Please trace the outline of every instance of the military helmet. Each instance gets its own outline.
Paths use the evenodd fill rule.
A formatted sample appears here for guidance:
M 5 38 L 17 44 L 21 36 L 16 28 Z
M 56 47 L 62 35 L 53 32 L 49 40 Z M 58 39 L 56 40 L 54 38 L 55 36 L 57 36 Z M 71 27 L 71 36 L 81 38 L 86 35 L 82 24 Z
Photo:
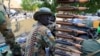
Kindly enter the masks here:
M 46 7 L 43 7 L 39 9 L 40 10 L 36 12 L 33 17 L 35 20 L 38 20 L 38 16 L 45 14 L 46 16 L 46 14 L 49 15 L 53 15 L 53 14 L 50 9 Z

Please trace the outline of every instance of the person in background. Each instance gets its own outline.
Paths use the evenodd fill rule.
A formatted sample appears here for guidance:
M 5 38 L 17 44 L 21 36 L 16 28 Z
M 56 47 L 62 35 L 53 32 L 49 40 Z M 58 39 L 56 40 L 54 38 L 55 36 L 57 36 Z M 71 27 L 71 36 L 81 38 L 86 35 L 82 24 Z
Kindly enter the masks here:
M 97 28 L 97 30 L 94 36 L 94 38 L 98 39 L 100 35 L 100 22 Z
M 45 56 L 46 54 L 45 55 L 45 50 L 49 48 L 50 49 L 54 48 L 52 47 L 55 46 L 55 41 L 54 43 L 55 39 L 52 33 L 51 32 L 52 29 L 55 25 L 55 20 L 56 20 L 55 16 L 51 11 L 49 8 L 43 7 L 39 9 L 39 11 L 38 11 L 34 14 L 34 18 L 37 22 L 34 26 L 33 24 L 33 28 L 28 37 L 26 43 L 25 56 Z M 52 55 L 54 54 L 49 54 Z
M 12 56 L 21 56 L 21 52 L 20 47 L 17 43 L 16 45 L 15 38 L 15 37 L 10 27 L 10 24 L 9 26 L 7 25 L 11 22 L 10 21 L 6 19 L 9 19 L 8 14 L 7 15 L 6 10 L 3 4 L 3 3 L 0 2 L 0 31 L 5 38 L 5 40 L 6 44 L 10 46 L 10 50 L 12 51 Z

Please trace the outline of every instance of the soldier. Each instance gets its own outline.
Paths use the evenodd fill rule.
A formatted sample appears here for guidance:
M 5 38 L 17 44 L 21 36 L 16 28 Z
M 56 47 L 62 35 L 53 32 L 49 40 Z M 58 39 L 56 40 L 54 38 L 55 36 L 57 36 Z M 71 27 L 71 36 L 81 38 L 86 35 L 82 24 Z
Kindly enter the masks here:
M 11 27 L 7 27 L 8 21 L 5 19 L 8 19 L 8 16 L 6 12 L 6 9 L 5 9 L 3 4 L 1 2 L 0 5 L 0 31 L 5 38 L 5 41 L 7 45 L 9 45 L 12 52 L 12 55 L 15 56 L 21 56 L 20 46 L 16 43 L 15 42 L 15 37 L 13 33 L 10 28 Z
M 52 35 L 51 31 L 55 24 L 55 19 L 56 19 L 54 15 L 49 8 L 43 7 L 41 8 L 39 8 L 41 9 L 34 14 L 34 18 L 37 22 L 37 24 L 33 25 L 33 29 L 31 33 L 29 34 L 26 45 L 26 54 L 24 55 L 29 56 L 44 56 L 46 55 L 42 52 L 45 52 L 45 48 L 46 49 L 53 47 L 55 45 L 55 41 L 54 43 L 55 39 L 53 35 Z

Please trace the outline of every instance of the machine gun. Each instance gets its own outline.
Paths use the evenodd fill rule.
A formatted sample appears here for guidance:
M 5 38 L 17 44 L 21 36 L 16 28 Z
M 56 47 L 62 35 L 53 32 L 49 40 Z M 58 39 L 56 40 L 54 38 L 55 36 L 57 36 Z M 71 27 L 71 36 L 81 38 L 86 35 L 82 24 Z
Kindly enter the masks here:
M 58 37 L 58 38 L 64 38 L 64 39 L 73 39 L 75 35 L 74 36 L 70 36 L 70 35 L 63 35 L 66 34 L 67 31 L 68 33 L 72 33 L 72 34 L 80 34 L 80 35 L 83 34 L 84 35 L 84 34 L 87 34 L 87 32 L 81 31 L 79 30 L 68 29 L 69 27 L 68 28 L 64 28 L 62 26 L 65 26 L 66 27 L 66 24 L 67 26 L 79 26 L 79 27 L 85 27 L 85 25 L 80 25 L 80 24 L 73 24 L 73 23 L 68 23 L 68 22 L 66 22 L 67 20 L 65 20 L 70 18 L 71 19 L 71 18 L 74 19 L 74 18 L 84 19 L 84 17 L 78 16 L 77 15 L 70 15 L 68 13 L 72 11 L 73 12 L 74 11 L 74 12 L 79 10 L 80 11 L 80 10 L 83 11 L 83 10 L 87 10 L 88 8 L 85 7 L 70 7 L 70 6 L 69 7 L 68 6 L 71 3 L 79 2 L 79 3 L 85 3 L 85 2 L 88 2 L 89 0 L 57 0 L 57 3 L 62 5 L 60 7 L 57 7 L 57 11 L 61 11 L 61 12 L 64 12 L 62 14 L 57 14 L 57 17 L 62 18 L 63 19 L 64 18 L 64 20 L 63 21 L 57 21 L 57 24 L 60 24 L 61 25 L 61 28 L 56 28 L 56 31 L 58 31 L 58 33 L 59 33 L 60 30 L 60 33 L 62 33 L 62 34 L 56 34 L 56 37 Z M 63 48 L 65 50 L 66 48 Z M 68 56 L 68 55 L 65 55 L 65 56 Z M 66 6 L 67 5 L 67 6 Z M 86 18 L 86 17 L 85 17 Z M 75 37 L 76 38 L 76 37 Z M 66 44 L 66 43 L 65 43 Z M 59 48 L 59 47 L 58 47 Z M 62 49 L 62 48 L 61 48 Z

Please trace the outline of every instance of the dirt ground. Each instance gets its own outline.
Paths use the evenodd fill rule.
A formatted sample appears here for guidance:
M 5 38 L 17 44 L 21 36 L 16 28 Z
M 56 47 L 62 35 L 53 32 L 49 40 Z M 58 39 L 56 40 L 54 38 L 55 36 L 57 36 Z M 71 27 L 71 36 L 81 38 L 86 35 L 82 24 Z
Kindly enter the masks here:
M 27 19 L 25 20 L 18 21 L 18 29 L 16 31 L 16 22 L 12 22 L 11 25 L 12 31 L 14 32 L 15 36 L 17 36 L 23 33 L 28 32 L 32 29 L 32 25 L 37 22 L 32 19 Z

